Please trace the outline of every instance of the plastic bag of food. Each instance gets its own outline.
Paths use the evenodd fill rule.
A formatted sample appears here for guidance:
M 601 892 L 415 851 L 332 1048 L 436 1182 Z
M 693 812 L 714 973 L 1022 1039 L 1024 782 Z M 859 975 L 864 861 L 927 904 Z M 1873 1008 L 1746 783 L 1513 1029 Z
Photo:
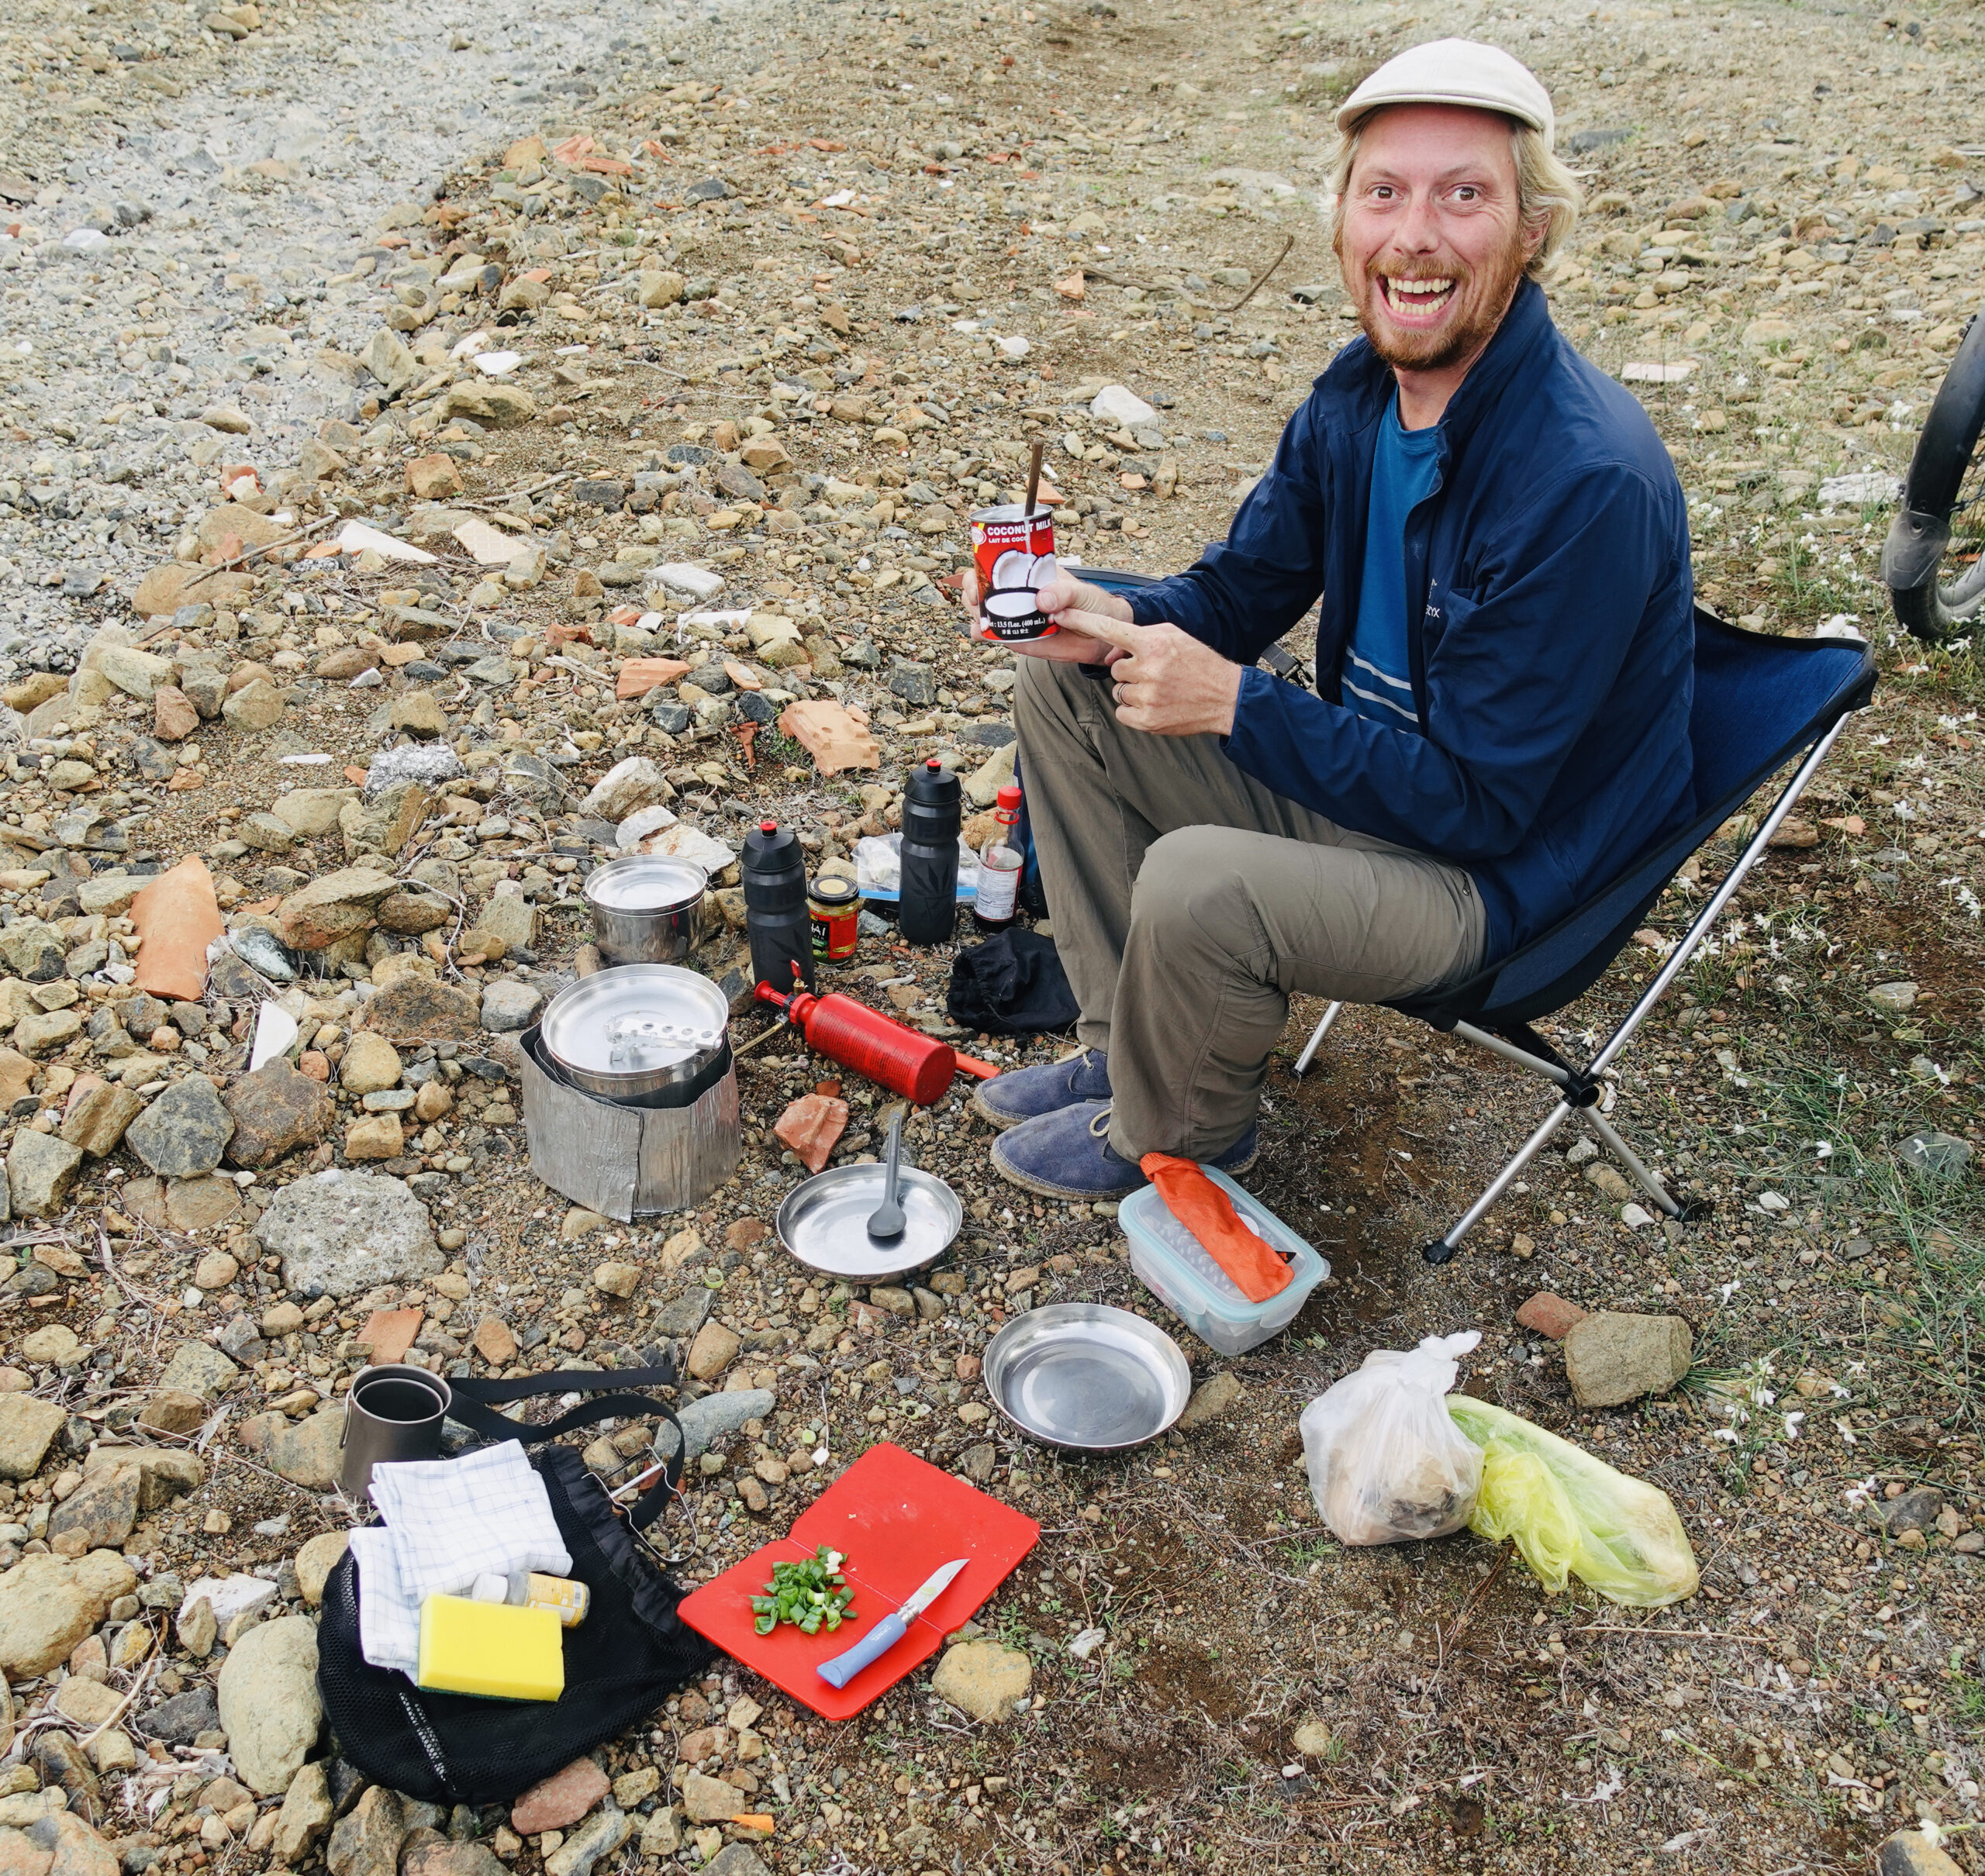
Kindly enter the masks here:
M 1693 1594 L 1700 1578 L 1693 1551 L 1670 1499 L 1656 1487 L 1627 1476 L 1555 1435 L 1490 1403 L 1458 1396 L 1446 1403 L 1452 1420 L 1483 1453 L 1482 1485 L 1469 1528 L 1491 1541 L 1511 1539 L 1537 1579 L 1554 1594 L 1564 1589 L 1569 1572 L 1616 1602 L 1635 1607 L 1662 1607 Z
M 1458 1358 L 1478 1345 L 1479 1333 L 1425 1339 L 1412 1352 L 1379 1350 L 1309 1405 L 1300 1421 L 1313 1495 L 1325 1523 L 1346 1546 L 1366 1546 L 1441 1536 L 1463 1527 L 1474 1510 L 1482 1471 L 1481 1454 L 1449 1419 L 1443 1398 L 1455 1382 Z

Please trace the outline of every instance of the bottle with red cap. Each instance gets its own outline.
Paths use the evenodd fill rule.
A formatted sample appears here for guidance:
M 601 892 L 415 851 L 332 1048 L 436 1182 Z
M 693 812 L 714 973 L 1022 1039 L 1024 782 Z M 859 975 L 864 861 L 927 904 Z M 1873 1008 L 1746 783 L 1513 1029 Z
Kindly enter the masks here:
M 810 990 L 815 985 L 815 965 L 808 909 L 805 855 L 796 833 L 768 817 L 745 835 L 740 866 L 754 980 L 785 993 L 793 989 L 796 977 Z
M 899 926 L 903 940 L 913 945 L 949 942 L 955 931 L 959 836 L 961 820 L 961 790 L 958 778 L 934 757 L 911 769 L 906 786 L 902 814 Z
M 1003 931 L 1013 925 L 1017 916 L 1019 886 L 1024 857 L 1014 840 L 1021 805 L 1021 789 L 1016 782 L 999 789 L 995 813 L 1000 832 L 987 843 L 981 852 L 974 919 L 978 929 L 989 932 Z

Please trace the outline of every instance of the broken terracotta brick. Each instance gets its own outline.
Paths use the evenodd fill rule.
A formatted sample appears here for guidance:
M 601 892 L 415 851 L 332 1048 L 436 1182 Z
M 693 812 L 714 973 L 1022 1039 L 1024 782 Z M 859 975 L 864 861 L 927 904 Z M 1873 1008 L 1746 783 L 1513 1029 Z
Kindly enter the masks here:
M 198 1001 L 206 990 L 208 947 L 225 931 L 210 874 L 203 860 L 195 854 L 157 878 L 133 898 L 128 915 L 141 940 L 135 979 L 138 988 L 169 1001 Z
M 1555 1341 L 1562 1340 L 1588 1313 L 1583 1308 L 1553 1293 L 1538 1291 L 1517 1309 L 1514 1316 L 1518 1325 Z
M 780 731 L 808 750 L 823 776 L 849 768 L 879 769 L 881 760 L 879 743 L 841 705 L 824 700 L 811 700 L 789 705 L 778 721 Z
M 814 1093 L 792 1102 L 775 1125 L 775 1134 L 813 1173 L 820 1172 L 846 1126 L 851 1113 L 847 1102 Z
M 372 1364 L 380 1365 L 400 1362 L 414 1343 L 424 1319 L 424 1310 L 414 1306 L 393 1310 L 373 1310 L 356 1340 L 369 1348 Z
M 631 658 L 621 664 L 616 678 L 616 698 L 623 701 L 642 696 L 656 686 L 675 684 L 687 674 L 690 667 L 685 661 L 668 657 Z

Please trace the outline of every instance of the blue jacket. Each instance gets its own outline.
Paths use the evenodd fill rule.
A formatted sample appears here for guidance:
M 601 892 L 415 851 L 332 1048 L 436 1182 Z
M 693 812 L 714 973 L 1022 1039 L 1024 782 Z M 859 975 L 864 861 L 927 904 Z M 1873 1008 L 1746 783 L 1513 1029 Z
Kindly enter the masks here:
M 1410 674 L 1421 734 L 1365 720 L 1340 706 L 1338 674 L 1358 612 L 1376 429 L 1396 388 L 1393 375 L 1362 336 L 1345 347 L 1286 428 L 1271 467 L 1241 505 L 1227 536 L 1183 574 L 1126 595 L 1140 624 L 1169 620 L 1245 667 L 1227 756 L 1246 773 L 1341 825 L 1452 860 L 1470 871 L 1485 901 L 1489 960 L 1500 958 L 1558 920 L 1692 812 L 1693 597 L 1686 502 L 1672 463 L 1632 395 L 1577 353 L 1554 327 L 1541 288 L 1525 280 L 1504 320 L 1443 414 L 1434 489 L 1410 515 L 1405 542 Z M 1320 594 L 1317 696 L 1255 667 L 1259 654 L 1300 620 Z

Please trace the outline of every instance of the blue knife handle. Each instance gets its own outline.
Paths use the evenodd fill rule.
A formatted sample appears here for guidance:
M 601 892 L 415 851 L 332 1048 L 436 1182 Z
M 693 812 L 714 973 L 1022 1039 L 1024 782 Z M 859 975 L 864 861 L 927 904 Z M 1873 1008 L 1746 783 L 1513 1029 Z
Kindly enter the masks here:
M 879 1657 L 906 1635 L 909 1626 L 900 1613 L 892 1613 L 880 1621 L 869 1633 L 847 1651 L 818 1667 L 816 1671 L 822 1678 L 837 1688 L 844 1687 L 861 1670 Z

